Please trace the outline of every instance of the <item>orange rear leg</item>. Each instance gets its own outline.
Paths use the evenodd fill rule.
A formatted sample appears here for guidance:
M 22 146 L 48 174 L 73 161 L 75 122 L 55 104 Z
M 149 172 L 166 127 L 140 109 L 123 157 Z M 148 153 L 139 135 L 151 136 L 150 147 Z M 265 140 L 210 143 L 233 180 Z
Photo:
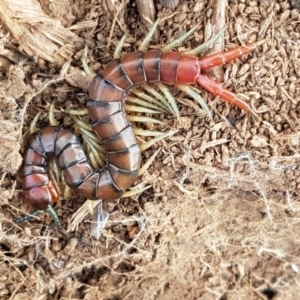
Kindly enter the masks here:
M 235 105 L 245 111 L 251 114 L 255 119 L 260 120 L 259 116 L 254 112 L 248 104 L 239 98 L 232 92 L 222 86 L 222 84 L 214 80 L 203 74 L 199 74 L 196 80 L 197 83 L 212 94 L 220 97 L 229 103 Z M 245 46 L 234 48 L 226 52 L 213 54 L 199 59 L 198 63 L 201 70 L 223 65 L 230 61 L 235 59 L 254 50 L 258 46 L 265 42 L 265 40 L 261 40 L 261 41 Z
M 216 96 L 219 96 L 227 102 L 234 105 L 251 114 L 255 119 L 260 120 L 259 116 L 257 115 L 247 103 L 240 99 L 232 92 L 222 86 L 222 84 L 212 79 L 205 75 L 201 74 L 200 73 L 196 80 L 199 85 L 212 94 Z
M 252 51 L 257 47 L 259 46 L 265 42 L 265 40 L 261 40 L 261 41 L 251 44 L 244 46 L 234 48 L 222 53 L 218 53 L 207 56 L 204 57 L 199 59 L 198 63 L 201 69 L 201 70 L 223 65 L 230 61 L 240 57 L 245 54 L 246 54 Z

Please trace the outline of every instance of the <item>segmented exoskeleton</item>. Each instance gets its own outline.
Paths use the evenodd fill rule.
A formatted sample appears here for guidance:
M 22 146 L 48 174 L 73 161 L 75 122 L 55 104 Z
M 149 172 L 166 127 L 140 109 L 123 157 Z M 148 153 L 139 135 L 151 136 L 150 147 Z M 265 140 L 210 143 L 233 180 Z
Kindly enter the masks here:
M 90 165 L 77 137 L 70 132 L 58 127 L 46 127 L 31 135 L 28 141 L 28 146 L 24 154 L 24 161 L 20 171 L 26 202 L 38 210 L 31 215 L 36 215 L 45 210 L 50 213 L 59 226 L 59 221 L 51 205 L 58 201 L 58 193 L 52 184 L 47 172 L 47 158 L 52 155 L 57 156 L 59 166 L 63 173 L 66 183 L 90 199 L 114 199 L 120 197 L 136 180 L 141 161 L 140 149 L 130 123 L 127 119 L 124 107 L 126 97 L 130 90 L 146 82 L 151 83 L 161 82 L 171 85 L 196 83 L 214 95 L 218 95 L 226 101 L 233 104 L 257 117 L 256 113 L 241 99 L 218 83 L 201 72 L 206 69 L 224 64 L 255 49 L 262 42 L 258 42 L 247 46 L 235 48 L 223 53 L 215 54 L 201 58 L 177 52 L 163 52 L 159 50 L 139 51 L 128 54 L 120 59 L 115 59 L 108 64 L 102 74 L 95 77 L 90 86 L 89 92 L 90 98 L 86 106 L 93 123 L 93 128 L 107 152 L 107 162 L 104 168 L 100 170 L 94 170 Z M 24 221 L 23 217 L 16 221 Z

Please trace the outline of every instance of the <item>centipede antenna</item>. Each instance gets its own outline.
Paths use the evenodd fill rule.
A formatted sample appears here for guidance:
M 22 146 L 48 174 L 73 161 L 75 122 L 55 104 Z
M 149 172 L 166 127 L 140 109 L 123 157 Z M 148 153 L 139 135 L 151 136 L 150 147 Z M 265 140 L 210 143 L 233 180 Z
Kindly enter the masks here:
M 178 121 L 180 121 L 180 116 L 179 112 L 178 107 L 175 100 L 168 87 L 161 82 L 159 82 L 156 84 L 157 86 L 165 96 L 169 102 L 172 108 L 172 110 L 175 116 L 177 117 Z
M 140 145 L 140 149 L 142 152 L 149 148 L 153 145 L 159 141 L 160 141 L 176 133 L 178 131 L 169 131 L 169 132 L 162 134 L 162 135 L 152 139 L 147 142 L 144 143 Z
M 158 131 L 145 130 L 140 128 L 134 127 L 133 126 L 133 130 L 136 135 L 143 136 L 148 136 L 146 137 L 153 136 L 159 136 L 165 133 Z
M 135 195 L 139 194 L 148 189 L 152 187 L 152 185 L 149 185 L 141 188 L 137 186 L 134 187 L 130 190 L 125 192 L 121 197 L 122 198 L 131 197 Z
M 179 46 L 192 34 L 198 29 L 198 26 L 191 28 L 190 30 L 182 35 L 177 39 L 168 44 L 161 49 L 162 53 L 169 52 L 173 49 Z
M 147 122 L 151 123 L 164 124 L 165 126 L 165 123 L 154 118 L 142 116 L 128 115 L 127 114 L 127 119 L 131 122 Z
M 126 102 L 133 103 L 131 104 L 136 104 L 141 107 L 150 108 L 152 108 L 156 110 L 156 112 L 166 112 L 166 109 L 162 108 L 162 107 L 152 103 L 148 101 L 146 101 L 136 97 L 128 96 L 126 100 Z
M 211 45 L 214 44 L 215 41 L 219 39 L 219 38 L 224 32 L 226 28 L 224 27 L 216 34 L 212 36 L 209 40 L 195 48 L 195 49 L 188 50 L 183 52 L 184 54 L 189 55 L 196 55 L 206 51 L 207 50 L 208 50 Z
M 50 216 L 51 216 L 55 223 L 57 227 L 57 228 L 61 229 L 62 227 L 61 223 L 58 216 L 57 216 L 56 212 L 52 206 L 50 205 L 49 204 L 46 210 L 47 214 L 48 212 Z
M 160 20 L 158 19 L 157 19 L 151 28 L 149 32 L 145 38 L 144 39 L 140 46 L 139 45 L 138 51 L 146 51 L 150 42 L 155 31 Z
M 153 114 L 160 113 L 162 112 L 160 111 L 155 110 L 140 106 L 125 104 L 124 107 L 126 111 L 133 112 L 149 113 Z
M 119 59 L 121 57 L 121 53 L 126 39 L 127 37 L 127 30 L 117 45 L 113 55 L 114 60 L 115 59 Z
M 182 91 L 187 94 L 199 103 L 199 104 L 206 113 L 208 117 L 212 120 L 213 120 L 212 114 L 211 111 L 204 100 L 200 95 L 198 90 L 196 91 L 191 87 L 187 85 L 178 83 L 174 85 L 176 88 Z
M 37 210 L 33 211 L 29 214 L 23 216 L 14 220 L 14 223 L 21 223 L 28 220 L 34 219 L 41 214 L 45 212 L 44 210 Z
M 96 76 L 96 73 L 92 71 L 88 65 L 87 60 L 87 53 L 88 49 L 86 46 L 83 51 L 81 60 L 82 62 L 83 68 L 87 76 L 91 78 L 91 79 Z
M 153 86 L 150 86 L 146 84 L 145 83 L 142 87 L 142 88 L 153 96 L 154 97 L 152 97 L 148 95 L 144 92 L 137 89 L 132 90 L 132 92 L 130 93 L 134 94 L 140 98 L 145 99 L 145 100 L 154 104 L 161 108 L 165 111 L 167 112 L 171 112 L 172 110 L 169 103 L 168 102 L 162 95 L 155 90 Z
M 141 166 L 138 172 L 138 176 L 142 176 L 148 169 L 153 162 L 155 158 L 160 151 L 162 149 L 158 148 L 160 149 L 157 149 L 154 153 L 146 162 L 143 166 Z

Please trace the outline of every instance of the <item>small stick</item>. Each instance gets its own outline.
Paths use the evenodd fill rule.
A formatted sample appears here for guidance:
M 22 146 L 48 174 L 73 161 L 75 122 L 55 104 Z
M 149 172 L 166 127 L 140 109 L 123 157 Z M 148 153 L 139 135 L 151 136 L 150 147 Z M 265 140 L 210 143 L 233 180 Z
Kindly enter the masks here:
M 226 11 L 228 4 L 228 0 L 216 0 L 214 3 L 213 8 L 214 14 L 213 12 L 212 23 L 212 33 L 215 34 L 225 27 L 226 25 Z M 223 82 L 224 78 L 224 71 L 222 66 L 219 66 L 209 70 L 209 76 L 214 78 L 220 82 Z M 207 53 L 209 54 L 214 53 L 220 53 L 224 51 L 224 37 L 220 37 L 213 45 L 211 50 Z M 212 35 L 211 32 L 210 35 Z
M 150 30 L 153 25 L 156 18 L 155 9 L 154 5 L 153 0 L 136 0 L 136 2 L 141 20 L 145 27 L 149 30 Z M 153 41 L 158 41 L 159 36 L 157 28 L 153 36 Z

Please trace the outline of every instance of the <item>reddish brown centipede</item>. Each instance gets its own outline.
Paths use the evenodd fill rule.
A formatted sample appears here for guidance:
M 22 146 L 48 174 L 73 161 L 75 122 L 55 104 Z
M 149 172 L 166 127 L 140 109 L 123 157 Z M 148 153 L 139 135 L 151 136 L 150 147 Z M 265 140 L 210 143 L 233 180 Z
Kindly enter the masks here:
M 136 180 L 141 161 L 140 150 L 131 126 L 127 119 L 124 109 L 124 102 L 128 93 L 132 88 L 147 82 L 155 83 L 160 81 L 169 85 L 173 85 L 177 83 L 192 84 L 198 83 L 202 87 L 214 95 L 218 95 L 226 101 L 233 104 L 257 117 L 256 113 L 243 101 L 230 91 L 226 89 L 219 83 L 202 74 L 201 71 L 215 66 L 222 65 L 255 49 L 262 42 L 258 42 L 244 47 L 235 48 L 223 53 L 216 54 L 201 58 L 174 52 L 163 53 L 159 50 L 154 50 L 130 53 L 119 59 L 114 60 L 107 65 L 102 75 L 97 75 L 92 82 L 90 88 L 90 98 L 86 106 L 93 123 L 93 129 L 101 140 L 104 147 L 107 151 L 107 164 L 102 170 L 94 170 L 90 165 L 76 135 L 58 127 L 46 127 L 31 135 L 28 141 L 28 147 L 24 154 L 24 161 L 20 171 L 26 202 L 37 209 L 33 214 L 15 221 L 20 222 L 46 210 L 50 213 L 58 226 L 60 224 L 58 219 L 51 205 L 58 201 L 58 193 L 51 183 L 47 171 L 47 158 L 52 155 L 58 156 L 58 164 L 62 171 L 67 184 L 90 199 L 112 199 L 120 197 Z

